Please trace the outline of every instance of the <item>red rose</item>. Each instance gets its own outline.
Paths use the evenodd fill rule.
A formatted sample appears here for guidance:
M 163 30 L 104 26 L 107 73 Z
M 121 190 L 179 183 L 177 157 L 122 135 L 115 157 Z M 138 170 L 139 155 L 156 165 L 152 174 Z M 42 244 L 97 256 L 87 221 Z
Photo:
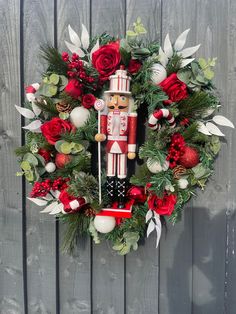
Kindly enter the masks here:
M 65 88 L 64 91 L 73 98 L 76 99 L 77 99 L 82 95 L 82 91 L 79 81 L 76 79 L 70 79 L 69 78 L 68 83 Z
M 165 93 L 168 95 L 169 99 L 169 100 L 164 101 L 165 104 L 170 104 L 173 102 L 178 102 L 188 97 L 187 88 L 186 84 L 178 79 L 176 73 L 172 73 L 172 74 L 159 84 Z
M 89 109 L 92 108 L 95 102 L 96 98 L 94 95 L 90 94 L 87 94 L 83 96 L 82 100 L 82 104 L 85 108 Z
M 118 68 L 121 60 L 121 56 L 119 50 L 119 43 L 117 42 L 113 42 L 108 44 L 101 47 L 92 54 L 92 61 L 93 65 L 99 73 L 102 78 L 104 79 L 108 79 L 110 75 L 112 75 Z
M 133 59 L 131 59 L 129 63 L 128 68 L 127 68 L 129 73 L 132 74 L 134 74 L 138 72 L 142 65 L 142 64 L 139 60 Z
M 162 199 L 153 194 L 152 193 L 148 200 L 148 205 L 149 209 L 156 211 L 159 215 L 165 215 L 170 216 L 172 213 L 174 209 L 174 207 L 177 201 L 177 199 L 176 195 L 170 194 L 172 195 L 164 195 L 164 197 Z
M 50 160 L 51 158 L 50 152 L 45 149 L 40 148 L 38 152 L 39 156 L 40 154 L 44 159 L 47 164 Z
M 41 126 L 41 130 L 44 137 L 46 138 L 47 142 L 53 145 L 61 138 L 61 134 L 65 133 L 66 131 L 70 132 L 72 130 L 72 126 L 69 122 L 56 117 L 51 120 L 47 122 L 46 122 Z

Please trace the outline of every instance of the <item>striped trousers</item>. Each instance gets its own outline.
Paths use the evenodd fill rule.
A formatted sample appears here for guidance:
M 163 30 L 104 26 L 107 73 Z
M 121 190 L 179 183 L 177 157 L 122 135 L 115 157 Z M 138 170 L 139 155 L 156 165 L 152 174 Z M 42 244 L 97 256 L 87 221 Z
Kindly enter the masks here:
M 120 179 L 122 179 L 126 178 L 127 174 L 127 154 L 117 154 L 107 153 L 107 176 L 112 177 L 118 175 L 116 176 Z

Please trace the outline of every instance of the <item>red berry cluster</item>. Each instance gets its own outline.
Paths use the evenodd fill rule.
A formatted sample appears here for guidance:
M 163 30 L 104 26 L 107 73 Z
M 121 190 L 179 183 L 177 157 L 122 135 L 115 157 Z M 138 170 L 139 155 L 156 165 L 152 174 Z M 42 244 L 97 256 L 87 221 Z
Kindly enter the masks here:
M 177 164 L 180 158 L 184 153 L 185 145 L 185 141 L 182 135 L 178 133 L 175 133 L 171 138 L 171 143 L 168 151 L 168 155 L 166 159 L 168 160 L 170 164 L 170 168 L 173 169 Z
M 66 189 L 68 187 L 67 183 L 69 180 L 69 178 L 63 179 L 65 178 L 59 177 L 53 181 L 52 186 L 53 187 L 51 187 L 53 191 L 57 190 L 61 191 Z
M 75 53 L 72 54 L 71 59 L 67 52 L 63 52 L 62 55 L 62 59 L 67 63 L 67 67 L 68 69 L 67 74 L 69 78 L 75 78 L 79 80 L 81 82 L 79 86 L 77 87 L 83 87 L 84 84 L 81 83 L 87 83 L 91 84 L 95 82 L 95 78 L 86 74 L 86 71 L 84 67 L 83 61 L 79 59 L 79 56 Z
M 42 197 L 46 196 L 49 192 L 51 188 L 51 181 L 52 180 L 48 179 L 42 182 L 35 182 L 30 195 L 32 197 Z
M 56 191 L 54 190 L 58 190 L 60 191 L 64 190 L 68 187 L 67 183 L 69 180 L 69 178 L 65 178 L 59 177 L 53 181 L 49 180 L 51 179 L 46 179 L 45 181 L 39 182 L 35 182 L 30 195 L 32 197 L 43 197 L 47 195 L 50 191 L 51 190 Z

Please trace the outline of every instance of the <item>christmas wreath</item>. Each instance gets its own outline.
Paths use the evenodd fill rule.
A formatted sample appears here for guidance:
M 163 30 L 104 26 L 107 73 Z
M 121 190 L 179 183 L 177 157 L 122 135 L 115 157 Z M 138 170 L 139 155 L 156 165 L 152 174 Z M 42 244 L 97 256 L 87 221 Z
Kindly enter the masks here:
M 213 172 L 213 163 L 220 149 L 220 137 L 224 136 L 218 126 L 235 127 L 228 119 L 221 115 L 215 114 L 220 106 L 219 98 L 212 83 L 216 58 L 206 60 L 202 58 L 196 59 L 192 57 L 201 45 L 188 48 L 184 48 L 189 29 L 183 32 L 172 45 L 168 34 L 162 48 L 157 41 L 149 43 L 143 39 L 146 31 L 139 18 L 124 39 L 117 39 L 106 33 L 91 39 L 87 30 L 83 24 L 81 36 L 68 26 L 70 42 L 64 42 L 72 54 L 61 52 L 50 46 L 41 47 L 41 54 L 48 65 L 41 82 L 32 84 L 26 88 L 26 101 L 23 107 L 15 106 L 20 114 L 31 121 L 26 125 L 25 145 L 16 149 L 22 171 L 16 175 L 24 175 L 32 186 L 32 191 L 28 199 L 43 208 L 41 213 L 49 213 L 67 225 L 63 246 L 63 250 L 68 251 L 72 250 L 80 234 L 88 233 L 92 236 L 95 243 L 99 243 L 103 239 L 111 240 L 114 250 L 123 255 L 138 248 L 139 240 L 155 230 L 158 244 L 160 239 L 162 226 L 167 218 L 173 223 L 180 219 L 184 204 L 188 202 L 197 187 L 204 188 L 208 179 Z

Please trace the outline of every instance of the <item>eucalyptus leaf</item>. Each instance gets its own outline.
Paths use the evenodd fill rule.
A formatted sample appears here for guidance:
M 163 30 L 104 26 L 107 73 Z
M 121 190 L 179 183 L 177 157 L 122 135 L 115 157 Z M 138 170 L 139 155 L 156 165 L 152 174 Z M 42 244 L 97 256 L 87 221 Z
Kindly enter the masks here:
M 32 170 L 27 170 L 29 171 L 25 171 L 25 178 L 28 180 L 26 181 L 30 181 L 30 182 L 34 180 L 34 175 Z
M 52 96 L 56 95 L 57 91 L 57 86 L 51 85 L 50 84 L 49 89 L 50 96 Z
M 60 148 L 62 144 L 66 142 L 67 141 L 61 140 L 60 140 L 56 142 L 55 145 L 55 149 L 60 153 L 62 153 L 61 148 Z
M 58 74 L 52 73 L 54 74 L 51 74 L 49 78 L 49 82 L 54 85 L 57 85 L 59 83 L 60 77 Z
M 29 162 L 27 161 L 22 161 L 20 165 L 21 168 L 25 171 L 27 171 L 31 169 L 31 166 Z
M 28 161 L 31 165 L 36 166 L 38 165 L 38 160 L 33 154 L 29 153 L 28 153 L 24 155 L 23 159 L 24 161 Z

